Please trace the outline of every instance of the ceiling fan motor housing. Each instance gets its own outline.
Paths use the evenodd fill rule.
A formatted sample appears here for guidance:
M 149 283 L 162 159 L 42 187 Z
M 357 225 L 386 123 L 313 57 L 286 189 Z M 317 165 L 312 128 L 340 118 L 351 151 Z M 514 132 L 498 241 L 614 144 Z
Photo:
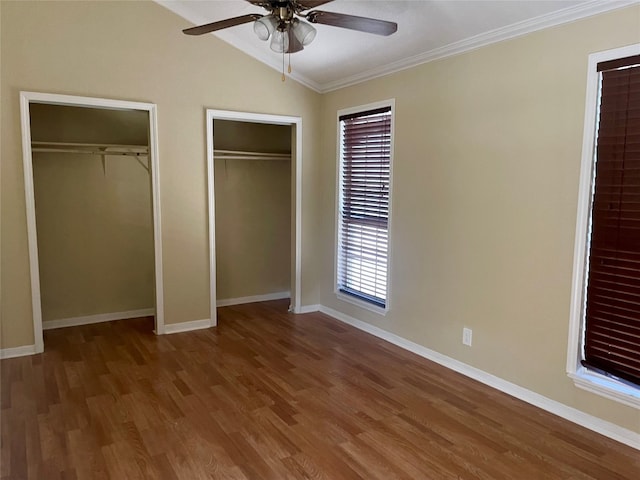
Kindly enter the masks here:
M 281 22 L 288 23 L 290 23 L 294 16 L 294 12 L 288 5 L 283 7 L 280 7 L 276 10 L 278 11 L 277 15 Z

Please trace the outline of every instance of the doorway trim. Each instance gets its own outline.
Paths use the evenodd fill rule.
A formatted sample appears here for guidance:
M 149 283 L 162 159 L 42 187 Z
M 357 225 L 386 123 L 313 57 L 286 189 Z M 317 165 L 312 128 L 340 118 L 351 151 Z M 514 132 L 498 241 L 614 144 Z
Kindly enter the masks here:
M 213 327 L 217 324 L 216 307 L 217 309 L 215 247 L 215 202 L 214 179 L 214 143 L 213 120 L 227 120 L 292 126 L 296 141 L 292 143 L 292 198 L 292 215 L 293 223 L 291 232 L 294 239 L 292 257 L 292 281 L 290 309 L 293 313 L 301 313 L 301 256 L 302 234 L 302 117 L 211 109 L 206 109 L 207 156 L 207 170 L 209 236 L 211 320 Z
M 122 110 L 142 110 L 148 112 L 149 120 L 149 157 L 151 174 L 155 281 L 155 334 L 165 334 L 163 295 L 160 194 L 157 124 L 157 108 L 156 104 L 97 98 L 36 92 L 20 91 L 20 104 L 22 139 L 28 241 L 28 243 L 35 353 L 42 353 L 44 349 L 42 315 L 35 205 L 35 196 L 33 178 L 33 164 L 31 146 L 30 104 L 34 103 Z

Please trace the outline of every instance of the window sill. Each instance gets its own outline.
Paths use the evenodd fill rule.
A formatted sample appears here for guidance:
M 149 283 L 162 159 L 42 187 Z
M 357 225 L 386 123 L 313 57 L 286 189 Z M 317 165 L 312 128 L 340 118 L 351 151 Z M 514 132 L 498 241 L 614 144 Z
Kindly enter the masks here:
M 607 398 L 632 407 L 640 409 L 640 388 L 636 388 L 606 376 L 590 371 L 583 367 L 579 367 L 575 373 L 567 373 L 577 387 Z
M 370 311 L 383 316 L 387 313 L 389 307 L 381 307 L 367 302 L 359 299 L 353 296 L 337 291 L 335 293 L 338 299 L 352 304 Z

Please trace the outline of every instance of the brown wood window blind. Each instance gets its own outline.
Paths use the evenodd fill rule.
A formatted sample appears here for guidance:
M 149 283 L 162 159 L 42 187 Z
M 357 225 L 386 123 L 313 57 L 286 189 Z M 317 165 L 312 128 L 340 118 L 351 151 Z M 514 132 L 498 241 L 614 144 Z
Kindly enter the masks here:
M 640 56 L 597 64 L 601 77 L 601 88 L 596 147 L 595 176 L 591 216 L 591 234 L 587 288 L 584 348 L 584 366 L 640 385 Z
M 341 144 L 338 258 L 338 290 L 381 307 L 385 307 L 387 299 L 388 239 L 391 147 L 391 106 L 339 117 Z

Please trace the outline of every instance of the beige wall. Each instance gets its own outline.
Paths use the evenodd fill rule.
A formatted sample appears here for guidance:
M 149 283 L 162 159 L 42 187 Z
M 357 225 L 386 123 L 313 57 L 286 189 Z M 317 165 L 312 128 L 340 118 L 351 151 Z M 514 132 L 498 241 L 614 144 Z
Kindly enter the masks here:
M 122 110 L 80 107 L 34 103 L 30 103 L 30 117 L 31 135 L 33 141 L 42 141 L 80 143 L 100 143 L 130 145 L 148 145 L 148 133 L 149 123 L 147 111 L 137 110 Z
M 216 159 L 214 167 L 215 183 L 215 196 L 217 300 L 222 300 L 290 291 L 291 255 L 291 161 L 274 160 Z M 291 126 L 217 120 L 214 123 L 214 149 L 278 153 L 291 153 Z
M 25 90 L 150 102 L 158 104 L 158 121 L 162 227 L 165 322 L 169 324 L 209 318 L 209 280 L 206 173 L 205 108 L 267 113 L 303 117 L 303 217 L 316 218 L 318 205 L 317 164 L 317 120 L 320 96 L 291 80 L 281 82 L 279 74 L 212 36 L 188 37 L 180 32 L 188 23 L 160 6 L 150 2 L 4 2 L 0 3 L 1 15 L 1 236 L 1 348 L 33 344 L 33 336 L 20 130 L 19 91 Z M 308 253 L 317 250 L 314 222 L 303 223 L 302 240 L 302 304 L 318 303 L 314 256 Z
M 321 303 L 550 398 L 640 433 L 640 412 L 576 388 L 565 373 L 573 256 L 588 54 L 640 41 L 640 6 L 534 33 L 324 95 L 322 111 L 323 142 L 323 211 Z M 336 110 L 395 97 L 396 103 L 391 246 L 391 277 L 390 311 L 383 317 L 337 300 L 333 292 L 335 220 Z M 463 325 L 473 329 L 473 348 L 463 346 L 461 342 Z
M 154 307 L 154 253 L 149 172 L 132 156 L 106 156 L 104 166 L 100 155 L 33 152 L 33 167 L 40 276 L 42 317 L 44 321 L 96 314 L 113 313 Z M 148 143 L 148 113 L 143 111 L 124 111 L 37 104 L 32 104 L 30 110 L 32 141 L 144 145 Z
M 33 158 L 41 292 L 42 317 L 44 321 L 96 314 L 111 313 L 154 307 L 154 253 L 149 179 L 148 173 L 133 157 L 107 156 L 104 172 L 100 158 L 94 155 L 35 153 Z
M 290 153 L 292 145 L 291 126 L 227 120 L 214 120 L 214 149 L 231 150 L 258 151 L 273 153 Z

